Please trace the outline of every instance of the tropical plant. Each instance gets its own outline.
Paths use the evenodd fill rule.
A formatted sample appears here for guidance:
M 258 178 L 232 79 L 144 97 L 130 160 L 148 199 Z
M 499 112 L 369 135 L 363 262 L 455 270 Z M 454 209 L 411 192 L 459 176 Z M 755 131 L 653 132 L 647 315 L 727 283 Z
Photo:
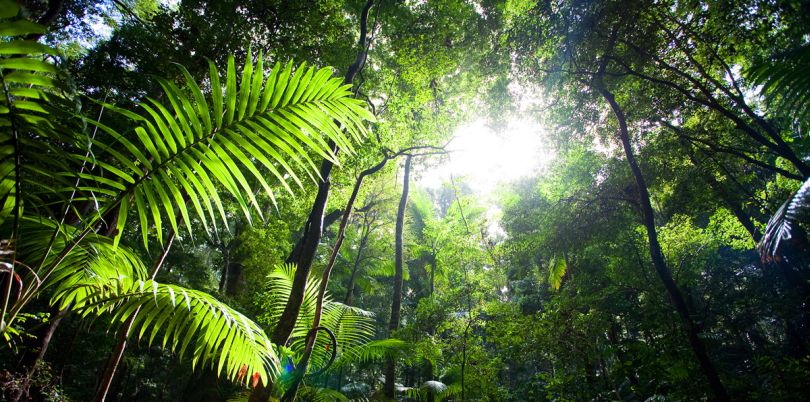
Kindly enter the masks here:
M 810 45 L 806 44 L 774 56 L 769 59 L 754 66 L 746 73 L 754 84 L 762 86 L 761 92 L 765 94 L 768 100 L 785 115 L 791 116 L 800 121 L 806 121 L 810 114 L 810 78 L 805 74 L 810 64 Z
M 337 346 L 337 356 L 331 366 L 331 340 L 324 336 L 317 337 L 309 365 L 309 372 L 318 371 L 331 372 L 337 369 L 351 364 L 381 360 L 395 353 L 405 347 L 405 342 L 395 339 L 373 340 L 375 333 L 373 314 L 364 310 L 333 301 L 327 292 L 324 298 L 321 326 L 329 329 L 334 334 Z M 275 268 L 268 276 L 267 291 L 259 295 L 257 302 L 265 313 L 259 318 L 260 322 L 275 325 L 282 313 L 291 289 L 295 272 L 295 266 L 287 264 Z M 301 311 L 293 331 L 289 348 L 292 353 L 291 360 L 297 361 L 304 349 L 307 335 L 311 329 L 312 321 L 315 311 L 320 279 L 315 277 L 310 277 L 307 282 Z
M 183 86 L 158 78 L 163 93 L 160 101 L 150 98 L 140 104 L 141 113 L 98 101 L 102 108 L 114 111 L 123 124 L 110 125 L 84 117 L 66 107 L 76 100 L 65 88 L 66 80 L 51 58 L 57 51 L 24 37 L 44 32 L 44 28 L 18 17 L 19 8 L 14 2 L 2 1 L 0 36 L 13 39 L 0 43 L 0 82 L 3 86 L 0 114 L 0 211 L 4 284 L 1 333 L 5 334 L 28 303 L 47 289 L 53 289 L 52 303 L 71 307 L 85 316 L 111 312 L 113 324 L 127 321 L 140 312 L 130 329 L 141 337 L 149 330 L 150 344 L 162 330 L 162 343 L 183 352 L 193 343 L 193 365 L 210 364 L 232 379 L 258 382 L 275 373 L 276 356 L 271 343 L 256 323 L 205 293 L 158 283 L 149 278 L 137 255 L 119 242 L 135 215 L 145 248 L 154 237 L 167 249 L 184 224 L 189 236 L 193 237 L 192 220 L 198 220 L 206 230 L 217 230 L 217 214 L 227 228 L 228 218 L 220 195 L 233 197 L 249 221 L 253 213 L 264 217 L 253 187 L 258 183 L 273 201 L 275 195 L 265 176 L 268 171 L 290 193 L 289 178 L 302 188 L 301 171 L 315 181 L 318 172 L 308 153 L 313 152 L 337 163 L 336 157 L 321 134 L 350 153 L 351 143 L 367 134 L 363 122 L 374 118 L 339 79 L 331 78 L 331 69 L 277 64 L 266 76 L 262 54 L 254 62 L 249 54 L 238 79 L 233 56 L 229 56 L 224 77 L 212 62 L 208 79 L 199 84 L 182 66 L 178 66 L 186 81 Z M 83 131 L 83 122 L 94 128 Z
M 755 84 L 763 86 L 761 91 L 779 112 L 795 119 L 800 125 L 805 123 L 810 115 L 810 79 L 805 72 L 810 64 L 810 45 L 805 44 L 790 51 L 782 53 L 756 65 L 746 73 Z M 808 223 L 808 208 L 810 208 L 810 179 L 807 179 L 777 210 L 769 220 L 762 238 L 758 246 L 761 255 L 764 260 L 781 259 L 780 243 L 793 237 L 793 226 L 801 222 Z
M 402 390 L 408 397 L 418 400 L 428 400 L 429 395 L 433 395 L 436 401 L 441 401 L 447 398 L 456 396 L 461 393 L 461 384 L 459 383 L 448 385 L 440 381 L 432 380 L 427 380 L 418 387 L 403 387 Z
M 758 245 L 758 249 L 763 259 L 767 261 L 774 260 L 781 260 L 783 252 L 780 248 L 780 244 L 785 240 L 790 240 L 795 234 L 796 229 L 793 227 L 801 223 L 807 224 L 810 220 L 810 178 L 784 202 L 769 220 L 762 238 Z

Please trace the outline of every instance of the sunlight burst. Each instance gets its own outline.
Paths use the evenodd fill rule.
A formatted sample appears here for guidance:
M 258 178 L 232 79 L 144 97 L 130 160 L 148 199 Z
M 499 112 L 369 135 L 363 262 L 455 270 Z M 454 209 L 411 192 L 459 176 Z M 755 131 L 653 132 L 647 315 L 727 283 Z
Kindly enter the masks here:
M 436 165 L 428 167 L 418 180 L 420 185 L 427 188 L 436 188 L 450 180 L 451 176 L 459 180 L 463 179 L 476 192 L 483 195 L 491 192 L 500 184 L 509 182 L 536 173 L 547 165 L 555 156 L 553 150 L 548 146 L 543 128 L 535 122 L 527 119 L 511 120 L 503 132 L 497 132 L 487 125 L 485 120 L 480 119 L 459 127 L 447 147 L 449 155 Z

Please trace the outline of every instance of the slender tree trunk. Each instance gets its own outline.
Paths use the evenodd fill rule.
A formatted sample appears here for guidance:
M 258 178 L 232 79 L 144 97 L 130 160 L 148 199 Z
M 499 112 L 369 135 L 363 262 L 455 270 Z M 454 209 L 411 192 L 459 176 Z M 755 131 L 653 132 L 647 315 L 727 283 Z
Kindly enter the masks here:
M 467 363 L 467 346 L 469 330 L 471 326 L 472 322 L 472 316 L 468 317 L 468 321 L 465 327 L 463 338 L 462 349 L 462 360 L 460 377 L 461 383 L 461 393 L 460 398 L 462 402 L 466 401 L 465 382 L 465 375 Z M 472 311 L 468 311 L 471 316 Z
M 327 264 L 324 269 L 317 299 L 315 312 L 312 323 L 310 335 L 307 339 L 304 352 L 299 362 L 294 379 L 289 389 L 285 394 L 283 398 L 284 401 L 294 401 L 301 381 L 306 374 L 309 360 L 311 356 L 314 345 L 317 339 L 317 329 L 320 325 L 326 289 L 338 254 L 345 238 L 345 230 L 351 217 L 355 202 L 365 177 L 375 173 L 383 168 L 389 159 L 386 155 L 383 160 L 376 165 L 360 173 L 356 181 L 343 214 L 335 244 Z
M 302 244 L 298 253 L 291 256 L 293 262 L 297 266 L 289 298 L 284 310 L 281 315 L 270 340 L 275 344 L 282 345 L 286 343 L 294 327 L 303 302 L 305 286 L 314 257 L 322 235 L 324 213 L 327 203 L 331 186 L 330 177 L 333 166 L 331 161 L 323 159 L 320 169 L 320 176 L 322 180 L 318 185 L 318 191 L 304 231 Z M 367 55 L 366 39 L 368 14 L 375 0 L 368 0 L 361 13 L 360 24 L 360 37 L 358 43 L 359 50 L 355 61 L 349 68 L 344 79 L 344 84 L 351 84 L 355 76 L 363 66 Z M 251 397 L 250 402 L 263 401 L 269 399 L 269 392 L 266 397 L 258 398 Z M 329 145 L 336 155 L 338 149 L 335 143 L 330 141 Z
M 376 220 L 375 216 L 369 217 L 368 213 L 364 213 L 363 226 L 361 238 L 355 258 L 347 287 L 346 295 L 344 300 L 344 304 L 351 305 L 353 301 L 353 296 L 355 285 L 356 276 L 360 268 L 360 264 L 362 260 L 363 252 L 367 246 L 369 237 L 373 230 L 372 226 Z
M 302 232 L 302 236 L 298 240 L 294 246 L 290 254 L 285 261 L 287 263 L 295 263 L 301 254 L 305 239 L 303 235 L 306 231 L 306 225 Z M 341 216 L 343 215 L 343 211 L 336 209 L 329 213 L 324 216 L 322 225 L 323 232 L 334 223 L 338 221 Z
M 410 173 L 412 157 L 410 155 L 406 158 L 404 170 L 403 188 L 401 197 L 398 208 L 395 229 L 395 274 L 393 288 L 393 296 L 391 314 L 389 325 L 389 334 L 399 329 L 400 322 L 403 281 L 403 235 L 405 212 L 408 198 Z M 396 368 L 396 361 L 392 358 L 388 358 L 385 369 L 385 375 L 384 394 L 389 398 L 394 398 L 395 394 Z
M 29 376 L 31 375 L 37 363 L 43 359 L 48 349 L 53 336 L 61 321 L 70 311 L 70 306 L 68 306 L 63 309 L 59 310 L 52 318 L 46 330 L 42 336 L 40 347 L 30 367 Z
M 126 348 L 128 337 L 130 334 L 132 326 L 140 310 L 139 306 L 130 316 L 121 328 L 118 335 L 118 341 L 109 360 L 102 377 L 94 399 L 97 402 L 104 402 L 108 393 L 118 366 Z M 150 276 L 153 281 L 162 265 L 173 243 L 176 233 L 172 231 L 169 237 L 162 253 L 156 262 Z
M 431 269 L 430 274 L 429 295 L 432 297 L 435 291 L 435 275 L 437 267 L 437 261 L 435 248 L 430 256 L 430 265 Z
M 301 239 L 294 248 L 286 262 L 296 264 L 296 269 L 288 301 L 271 336 L 271 342 L 278 345 L 285 345 L 295 325 L 303 302 L 307 278 L 322 235 L 324 220 L 324 212 L 326 208 L 331 185 L 330 176 L 333 166 L 331 161 L 324 159 L 321 164 L 320 173 L 321 180 L 318 185 L 318 190 Z M 375 0 L 367 0 L 360 16 L 360 36 L 358 40 L 358 53 L 354 62 L 348 69 L 344 79 L 344 84 L 351 84 L 359 71 L 363 68 L 367 54 L 367 23 L 369 12 Z M 249 398 L 249 402 L 264 402 L 269 400 L 272 390 L 272 384 L 264 384 L 260 383 L 253 390 Z M 336 144 L 330 140 L 329 145 L 335 155 L 339 150 Z
M 357 251 L 348 284 L 347 285 L 347 290 L 346 295 L 343 303 L 350 306 L 353 300 L 353 295 L 355 284 L 355 279 L 360 267 L 361 258 L 368 239 L 369 231 L 368 226 L 364 230 L 363 236 Z
M 51 313 L 52 317 L 48 325 L 42 327 L 34 340 L 38 342 L 38 346 L 25 352 L 18 366 L 18 371 L 23 373 L 24 377 L 17 393 L 10 397 L 12 401 L 27 400 L 31 378 L 35 373 L 38 363 L 43 360 L 53 336 L 61 321 L 70 311 L 70 306 L 60 310 L 53 307 Z
M 642 221 L 647 233 L 649 245 L 649 250 L 654 267 L 684 325 L 689 343 L 712 390 L 716 399 L 720 401 L 729 401 L 730 399 L 715 367 L 708 355 L 705 345 L 699 336 L 700 329 L 693 320 L 684 297 L 674 280 L 665 261 L 657 235 L 657 231 L 654 220 L 654 212 L 651 204 L 649 191 L 645 180 L 636 160 L 630 139 L 624 112 L 612 93 L 606 88 L 602 82 L 597 82 L 595 87 L 603 98 L 608 102 L 619 124 L 619 135 L 626 158 L 637 185 L 639 194 L 639 202 L 642 214 Z
M 227 285 L 228 271 L 230 264 L 230 251 L 227 246 L 223 246 L 222 249 L 223 257 L 223 261 L 220 279 L 218 287 L 219 292 L 224 292 Z

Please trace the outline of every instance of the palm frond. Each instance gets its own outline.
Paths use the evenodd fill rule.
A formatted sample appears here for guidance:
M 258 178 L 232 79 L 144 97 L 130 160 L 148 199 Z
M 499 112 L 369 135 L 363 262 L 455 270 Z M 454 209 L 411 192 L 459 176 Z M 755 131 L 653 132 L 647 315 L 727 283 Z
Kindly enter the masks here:
M 261 307 L 264 312 L 262 316 L 262 321 L 273 325 L 278 322 L 285 307 L 291 291 L 295 270 L 295 264 L 286 264 L 275 267 L 267 276 L 267 291 L 260 294 Z M 309 332 L 314 314 L 319 286 L 319 281 L 311 276 L 307 281 L 300 313 L 291 337 L 304 337 Z
M 138 216 L 145 245 L 151 226 L 160 240 L 166 217 L 170 227 L 176 231 L 181 217 L 190 234 L 192 213 L 207 229 L 212 222 L 215 228 L 218 214 L 226 226 L 228 219 L 217 189 L 222 189 L 233 197 L 249 220 L 251 206 L 261 217 L 262 213 L 253 188 L 256 182 L 275 203 L 274 191 L 267 179 L 267 172 L 291 192 L 287 178 L 302 186 L 299 176 L 301 170 L 314 180 L 319 170 L 308 154 L 313 153 L 338 163 L 329 141 L 351 154 L 353 143 L 368 134 L 363 121 L 374 119 L 361 101 L 354 99 L 348 88 L 326 68 L 317 70 L 303 63 L 293 70 L 291 62 L 282 67 L 278 62 L 265 79 L 263 57 L 260 52 L 255 63 L 248 57 L 238 81 L 233 56 L 229 57 L 225 76 L 211 63 L 209 79 L 211 96 L 207 97 L 197 82 L 183 67 L 179 67 L 186 81 L 182 88 L 167 80 L 159 80 L 167 102 L 163 103 L 150 98 L 140 105 L 143 112 L 139 114 L 107 104 L 103 105 L 130 119 L 136 125 L 130 132 L 122 133 L 99 122 L 92 122 L 104 135 L 92 141 L 98 170 L 83 176 L 83 190 L 105 195 L 108 199 L 101 211 L 101 215 L 121 205 L 117 223 L 119 229 L 125 225 L 130 208 Z
M 758 245 L 758 249 L 763 259 L 767 261 L 780 257 L 780 243 L 784 240 L 789 240 L 792 236 L 793 225 L 799 222 L 806 223 L 810 221 L 810 178 L 803 183 L 801 187 L 786 200 L 769 220 L 763 236 Z
M 15 2 L 2 1 L 3 14 L 0 23 L 0 82 L 2 92 L 0 96 L 0 224 L 11 216 L 20 216 L 23 208 L 42 212 L 48 209 L 43 207 L 59 187 L 71 186 L 66 178 L 54 172 L 67 172 L 70 160 L 56 156 L 64 152 L 62 148 L 81 143 L 72 130 L 66 128 L 62 123 L 65 114 L 60 107 L 68 103 L 67 95 L 60 86 L 59 71 L 47 57 L 57 54 L 55 50 L 25 37 L 31 34 L 42 34 L 45 27 L 17 17 L 20 8 Z
M 805 121 L 810 115 L 810 75 L 806 73 L 810 67 L 810 45 L 806 44 L 791 51 L 776 56 L 751 68 L 747 74 L 754 84 L 762 86 L 762 91 L 775 107 L 779 108 L 786 114 Z
M 337 356 L 353 356 L 352 351 L 356 348 L 363 345 L 371 340 L 375 334 L 373 313 L 354 307 L 335 302 L 329 298 L 325 298 L 323 312 L 320 325 L 329 328 L 333 333 L 337 341 Z M 331 340 L 325 336 L 318 336 L 310 359 L 310 367 L 317 368 L 325 368 L 332 356 L 332 347 Z M 304 350 L 306 332 L 301 337 L 295 338 L 291 346 L 293 350 Z
M 98 283 L 84 284 L 64 289 L 65 293 L 85 293 L 85 298 L 75 300 L 74 309 L 84 317 L 108 313 L 112 315 L 112 323 L 124 323 L 135 311 L 139 312 L 130 329 L 139 339 L 148 338 L 149 346 L 158 339 L 163 347 L 179 353 L 181 358 L 190 350 L 193 367 L 209 366 L 217 373 L 232 380 L 249 384 L 257 379 L 267 384 L 268 378 L 275 378 L 279 371 L 279 362 L 273 345 L 259 326 L 242 314 L 205 293 L 173 285 L 161 284 L 151 280 L 129 280 L 121 278 L 101 287 Z M 55 295 L 57 299 L 63 300 L 61 295 Z
M 53 293 L 62 293 L 61 289 L 70 288 L 76 285 L 93 283 L 104 284 L 119 278 L 128 278 L 132 280 L 144 279 L 146 275 L 146 268 L 135 253 L 124 247 L 115 247 L 112 238 L 96 234 L 89 234 L 67 254 L 61 258 L 61 261 L 47 277 L 38 276 L 42 274 L 33 268 L 42 265 L 52 265 L 59 256 L 47 249 L 64 249 L 74 239 L 78 230 L 74 226 L 60 224 L 51 219 L 23 216 L 20 220 L 20 231 L 26 234 L 15 243 L 14 265 L 21 268 L 19 273 L 22 282 L 26 284 L 37 282 L 41 291 L 53 289 Z M 63 306 L 72 302 L 77 298 L 81 298 L 81 294 L 64 295 Z M 10 222 L 0 226 L 4 233 L 8 233 Z
M 405 346 L 404 342 L 396 339 L 372 340 L 375 334 L 373 313 L 354 307 L 333 301 L 328 293 L 325 297 L 321 325 L 331 330 L 337 339 L 338 349 L 338 356 L 329 370 L 333 370 L 341 366 L 357 362 L 378 361 L 387 356 L 391 355 Z M 273 325 L 278 322 L 291 290 L 295 269 L 294 265 L 284 265 L 275 268 L 268 276 L 268 288 L 260 298 L 261 307 L 265 312 L 260 321 Z M 304 301 L 291 336 L 290 349 L 298 353 L 304 349 L 306 337 L 310 330 L 315 310 L 317 295 L 320 284 L 320 279 L 309 277 L 305 288 Z M 331 342 L 324 336 L 319 336 L 313 349 L 310 366 L 315 369 L 324 366 L 331 356 Z
M 390 339 L 374 340 L 347 350 L 343 350 L 332 366 L 336 369 L 354 363 L 379 362 L 391 357 L 395 357 L 400 353 L 408 348 L 408 343 L 402 340 L 389 338 Z

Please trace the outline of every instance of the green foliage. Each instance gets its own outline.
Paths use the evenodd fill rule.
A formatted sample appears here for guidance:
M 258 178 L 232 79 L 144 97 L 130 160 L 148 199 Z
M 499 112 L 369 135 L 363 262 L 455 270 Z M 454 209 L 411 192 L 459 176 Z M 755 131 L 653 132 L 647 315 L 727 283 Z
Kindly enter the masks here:
M 262 166 L 291 191 L 284 178 L 289 177 L 301 186 L 301 182 L 288 159 L 314 179 L 317 167 L 304 150 L 304 145 L 323 157 L 337 162 L 329 146 L 318 134 L 322 133 L 348 152 L 352 149 L 349 139 L 360 140 L 367 132 L 361 121 L 373 118 L 337 78 L 331 78 L 331 70 L 327 68 L 317 70 L 302 63 L 293 73 L 291 61 L 284 67 L 277 63 L 265 81 L 262 53 L 255 62 L 247 59 L 238 86 L 233 56 L 228 59 L 227 72 L 223 78 L 217 68 L 211 63 L 209 82 L 213 88 L 210 103 L 189 73 L 180 67 L 186 79 L 186 94 L 172 83 L 159 79 L 170 107 L 152 99 L 140 105 L 147 114 L 138 115 L 111 105 L 105 106 L 125 115 L 138 124 L 134 129 L 137 138 L 131 140 L 101 123 L 95 124 L 110 137 L 92 142 L 106 152 L 105 140 L 119 142 L 127 152 L 96 153 L 96 158 L 108 157 L 128 169 L 108 168 L 106 174 L 129 184 L 105 181 L 98 174 L 86 178 L 99 184 L 87 190 L 115 196 L 108 209 L 121 203 L 118 225 L 119 229 L 125 224 L 129 207 L 136 209 L 145 246 L 149 229 L 153 224 L 158 238 L 162 239 L 162 214 L 169 218 L 172 231 L 178 232 L 178 211 L 191 236 L 191 218 L 186 204 L 190 200 L 197 219 L 208 229 L 208 217 L 214 222 L 217 211 L 227 227 L 227 219 L 217 188 L 222 188 L 236 199 L 246 218 L 250 221 L 249 203 L 261 217 L 262 213 L 246 174 L 259 183 L 273 201 L 273 191 L 257 167 Z M 123 200 L 134 199 L 134 206 Z M 333 121 L 345 128 L 347 135 Z
M 793 237 L 792 230 L 792 225 L 797 225 L 801 223 L 807 224 L 810 220 L 808 217 L 810 209 L 810 178 L 802 184 L 800 188 L 796 191 L 778 208 L 776 212 L 768 221 L 763 237 L 758 246 L 760 252 L 765 260 L 780 259 L 780 243 L 785 240 L 789 240 Z
M 14 374 L 6 370 L 0 371 L 0 382 L 4 385 L 0 394 L 4 399 L 9 400 L 25 388 L 34 389 L 43 402 L 69 402 L 73 400 L 67 395 L 54 378 L 55 374 L 52 367 L 44 361 L 40 361 L 36 366 L 29 376 L 25 376 L 15 377 Z
M 748 77 L 754 84 L 762 86 L 762 93 L 766 94 L 773 107 L 780 113 L 794 118 L 801 121 L 806 121 L 810 115 L 810 80 L 805 73 L 810 66 L 810 45 L 806 44 L 773 57 L 749 69 L 746 73 Z
M 549 275 L 548 279 L 549 283 L 554 290 L 559 290 L 566 272 L 566 264 L 564 258 L 553 257 L 549 263 Z
M 230 379 L 250 384 L 255 374 L 265 382 L 279 374 L 279 364 L 274 345 L 256 324 L 243 315 L 205 293 L 173 285 L 160 284 L 154 281 L 120 279 L 101 286 L 97 283 L 77 285 L 55 295 L 55 299 L 64 306 L 75 300 L 73 309 L 85 317 L 105 313 L 112 314 L 112 324 L 124 323 L 137 312 L 137 317 L 129 329 L 140 339 L 147 335 L 149 346 L 162 333 L 161 345 L 179 353 L 180 359 L 191 345 L 192 367 L 204 367 L 208 365 L 218 374 Z M 84 297 L 71 300 L 64 295 L 72 296 L 79 291 Z
M 402 342 L 394 339 L 372 340 L 375 334 L 373 314 L 364 310 L 333 301 L 327 292 L 324 298 L 321 326 L 328 328 L 333 332 L 337 340 L 338 356 L 329 370 L 333 371 L 350 364 L 381 360 L 404 346 Z M 282 265 L 274 269 L 268 276 L 266 291 L 258 295 L 256 301 L 263 313 L 258 320 L 271 326 L 275 324 L 283 311 L 291 290 L 295 269 L 293 265 Z M 290 347 L 296 355 L 303 352 L 306 337 L 311 328 L 320 281 L 318 278 L 310 277 L 307 282 L 301 312 L 291 335 L 292 340 Z M 325 366 L 331 354 L 327 347 L 331 342 L 324 336 L 318 336 L 309 365 L 311 372 Z
M 185 68 L 179 67 L 186 84 L 182 88 L 167 80 L 157 79 L 163 90 L 162 102 L 151 98 L 140 105 L 143 115 L 100 101 L 102 107 L 116 112 L 126 123 L 123 131 L 93 119 L 82 119 L 96 128 L 89 137 L 71 124 L 60 124 L 72 118 L 60 100 L 67 97 L 58 89 L 64 79 L 52 63 L 36 55 L 55 51 L 29 39 L 11 39 L 0 44 L 0 72 L 4 93 L 0 113 L 3 153 L 0 163 L 0 221 L 3 225 L 4 261 L 9 277 L 21 278 L 15 270 L 25 269 L 14 298 L 4 291 L 2 332 L 6 335 L 15 317 L 39 293 L 50 290 L 58 308 L 72 308 L 83 316 L 111 313 L 113 325 L 127 323 L 119 330 L 149 336 L 149 345 L 162 333 L 161 345 L 179 352 L 181 358 L 191 346 L 192 367 L 210 367 L 224 377 L 248 384 L 277 376 L 278 362 L 274 347 L 261 329 L 245 316 L 203 292 L 148 280 L 139 256 L 119 243 L 124 235 L 130 210 L 136 210 L 144 247 L 148 247 L 151 232 L 163 243 L 163 221 L 168 217 L 172 238 L 184 222 L 190 237 L 195 218 L 207 231 L 217 212 L 228 226 L 220 193 L 230 194 L 250 220 L 249 203 L 260 217 L 263 213 L 249 180 L 260 184 L 272 201 L 275 196 L 259 167 L 273 174 L 289 192 L 288 178 L 303 186 L 298 176 L 303 171 L 314 181 L 318 173 L 309 151 L 338 163 L 329 143 L 335 143 L 347 152 L 366 135 L 365 121 L 375 119 L 328 68 L 318 70 L 303 63 L 293 71 L 291 62 L 282 67 L 278 62 L 266 78 L 261 53 L 255 63 L 249 56 L 238 80 L 232 54 L 223 77 L 212 62 L 207 82 L 199 85 Z M 5 38 L 44 32 L 44 28 L 22 19 L 0 22 L 0 34 Z M 4 4 L 4 17 L 15 17 L 19 7 Z M 343 331 L 346 345 L 359 339 Z M 113 236 L 96 233 L 103 227 Z M 342 310 L 333 314 L 351 315 Z
M 29 208 L 33 211 L 43 207 L 42 198 L 59 191 L 59 187 L 69 182 L 68 178 L 55 173 L 68 171 L 70 164 L 63 158 L 55 157 L 63 153 L 59 148 L 62 142 L 72 143 L 80 140 L 79 136 L 64 125 L 56 106 L 69 102 L 69 97 L 61 87 L 63 82 L 56 67 L 45 57 L 56 54 L 56 50 L 24 37 L 44 32 L 44 27 L 16 17 L 19 7 L 16 3 L 5 1 L 1 4 L 4 12 L 0 25 L 0 30 L 4 39 L 0 45 L 0 80 L 3 92 L 0 101 L 0 145 L 0 222 L 21 215 L 23 208 Z M 24 198 L 28 200 L 38 200 L 39 204 L 25 205 Z M 49 180 L 37 181 L 30 179 L 48 176 Z M 23 195 L 23 185 L 27 191 Z
M 460 180 L 432 190 L 415 189 L 407 211 L 401 329 L 386 334 L 391 301 L 393 219 L 400 186 L 396 162 L 366 179 L 328 286 L 338 303 L 327 296 L 322 323 L 338 337 L 337 359 L 324 374 L 306 377 L 299 400 L 379 400 L 381 361 L 396 361 L 398 399 L 528 401 L 563 400 L 703 400 L 710 397 L 683 324 L 651 263 L 649 228 L 640 224 L 642 194 L 616 137 L 617 126 L 596 89 L 609 89 L 626 113 L 631 148 L 650 194 L 654 230 L 666 264 L 713 363 L 733 400 L 802 400 L 810 372 L 807 354 L 808 205 L 807 10 L 799 2 L 493 1 L 438 0 L 370 3 L 366 65 L 351 88 L 312 64 L 351 65 L 356 53 L 357 13 L 365 1 L 314 0 L 295 8 L 280 0 L 229 2 L 183 1 L 169 8 L 150 1 L 101 2 L 69 0 L 49 24 L 68 28 L 50 33 L 21 16 L 46 22 L 47 2 L 0 2 L 0 80 L 0 285 L 5 300 L 3 332 L 13 348 L 0 349 L 0 359 L 9 367 L 35 352 L 48 323 L 44 309 L 71 308 L 46 357 L 65 386 L 54 389 L 49 369 L 35 376 L 36 387 L 88 400 L 113 333 L 135 316 L 129 349 L 110 400 L 227 399 L 241 391 L 216 380 L 217 375 L 245 384 L 275 382 L 277 395 L 300 354 L 314 314 L 318 272 L 334 245 L 335 225 L 325 228 L 290 345 L 271 345 L 265 334 L 277 324 L 292 287 L 293 267 L 281 266 L 306 224 L 322 158 L 349 167 L 331 173 L 328 212 L 342 208 L 358 172 L 405 146 L 444 144 L 462 122 L 490 116 L 492 125 L 505 125 L 514 113 L 541 119 L 556 158 L 545 170 L 500 189 L 499 213 L 488 196 L 470 193 Z M 333 350 L 321 331 L 309 371 L 322 369 Z M 156 258 L 170 237 L 174 245 L 156 276 L 148 272 L 145 262 Z M 414 157 L 416 175 L 429 173 L 438 158 Z M 108 39 L 88 31 L 88 23 L 103 21 L 112 29 Z M 10 370 L 0 374 L 6 388 L 22 385 Z M 169 350 L 191 357 L 191 365 L 171 360 Z M 62 65 L 70 67 L 75 83 L 63 74 Z M 76 96 L 76 89 L 103 102 Z

